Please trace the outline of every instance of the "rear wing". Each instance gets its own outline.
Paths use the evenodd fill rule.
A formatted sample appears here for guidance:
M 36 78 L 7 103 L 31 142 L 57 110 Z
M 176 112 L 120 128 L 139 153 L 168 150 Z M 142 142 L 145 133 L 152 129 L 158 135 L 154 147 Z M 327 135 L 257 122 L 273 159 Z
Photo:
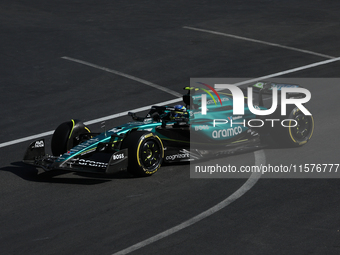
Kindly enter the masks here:
M 263 106 L 263 95 L 272 95 L 272 89 L 275 87 L 280 95 L 282 88 L 303 88 L 303 87 L 297 84 L 278 83 L 266 81 L 260 81 L 255 84 L 247 86 L 253 88 L 253 93 L 258 93 L 258 100 L 259 106 Z M 287 98 L 301 98 L 305 97 L 305 94 L 301 93 L 287 93 Z

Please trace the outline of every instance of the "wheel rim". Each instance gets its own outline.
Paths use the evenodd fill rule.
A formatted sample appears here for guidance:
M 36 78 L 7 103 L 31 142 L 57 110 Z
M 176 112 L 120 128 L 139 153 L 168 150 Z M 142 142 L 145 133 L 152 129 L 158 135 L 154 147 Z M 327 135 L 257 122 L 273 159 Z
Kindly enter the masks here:
M 158 142 L 154 140 L 148 140 L 142 145 L 142 149 L 140 153 L 141 163 L 146 169 L 150 169 L 158 165 L 162 157 L 162 153 L 161 148 Z
M 291 128 L 291 132 L 294 138 L 299 141 L 303 141 L 309 138 L 310 134 L 311 134 L 313 125 L 312 120 L 312 119 L 302 114 L 298 114 L 294 119 L 295 120 L 297 124 L 296 126 Z

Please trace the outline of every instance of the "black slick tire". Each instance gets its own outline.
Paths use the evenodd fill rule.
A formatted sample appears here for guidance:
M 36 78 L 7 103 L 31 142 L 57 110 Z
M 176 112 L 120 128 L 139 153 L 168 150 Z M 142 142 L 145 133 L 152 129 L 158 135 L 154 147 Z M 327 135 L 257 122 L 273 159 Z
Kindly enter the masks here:
M 133 131 L 127 135 L 122 142 L 121 148 L 128 148 L 128 172 L 133 175 L 141 177 L 144 176 L 149 176 L 157 172 L 161 165 L 164 157 L 164 150 L 162 142 L 160 138 L 156 135 L 151 132 L 145 131 Z
M 278 108 L 273 118 L 280 119 L 280 125 L 276 126 L 274 128 L 270 128 L 270 133 L 274 141 L 278 143 L 279 146 L 288 147 L 298 147 L 302 146 L 308 142 L 311 138 L 313 134 L 314 128 L 314 121 L 313 116 L 306 116 L 299 108 L 292 105 L 288 105 L 286 110 L 287 116 L 280 116 L 280 109 Z M 283 124 L 287 127 L 283 127 L 281 124 Z M 275 123 L 276 125 L 279 123 Z
M 84 141 L 84 139 L 80 139 L 80 135 L 82 135 L 90 133 L 90 131 L 81 121 L 72 119 L 73 120 L 65 122 L 61 124 L 60 124 L 54 132 L 53 136 L 52 137 L 51 144 L 52 154 L 55 156 L 59 156 L 63 154 L 83 141 Z

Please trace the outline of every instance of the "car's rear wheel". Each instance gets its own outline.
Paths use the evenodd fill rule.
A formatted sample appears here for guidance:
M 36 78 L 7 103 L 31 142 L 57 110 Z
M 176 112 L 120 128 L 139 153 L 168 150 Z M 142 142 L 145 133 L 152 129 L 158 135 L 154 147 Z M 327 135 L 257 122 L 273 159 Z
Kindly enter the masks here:
M 69 150 L 82 142 L 91 138 L 89 134 L 90 132 L 89 128 L 84 125 L 81 121 L 72 119 L 71 121 L 65 122 L 58 126 L 54 133 L 52 137 L 51 146 L 53 156 L 58 156 L 65 153 Z
M 282 124 L 288 127 L 283 127 L 281 124 L 277 127 L 269 129 L 273 139 L 280 145 L 288 147 L 298 147 L 303 145 L 308 142 L 311 138 L 313 134 L 314 128 L 314 120 L 312 116 L 308 116 L 303 113 L 299 108 L 292 105 L 287 105 L 287 115 L 283 116 L 279 115 L 279 109 L 273 118 L 281 119 L 280 120 L 281 123 L 284 119 L 285 120 Z
M 149 176 L 157 172 L 161 165 L 163 160 L 164 154 L 164 150 L 162 142 L 159 137 L 151 132 L 145 131 L 133 131 L 124 138 L 121 148 L 128 148 L 128 172 L 136 176 Z

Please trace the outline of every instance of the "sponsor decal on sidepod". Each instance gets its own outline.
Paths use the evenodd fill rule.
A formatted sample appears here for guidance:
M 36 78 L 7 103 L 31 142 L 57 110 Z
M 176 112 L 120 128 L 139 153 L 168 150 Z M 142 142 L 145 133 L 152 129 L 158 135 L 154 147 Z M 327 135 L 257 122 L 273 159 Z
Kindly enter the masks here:
M 214 130 L 212 133 L 212 137 L 215 138 L 225 137 L 229 137 L 237 135 L 241 133 L 242 132 L 242 128 L 239 126 L 237 127 L 231 128 L 219 130 Z
M 168 155 L 166 158 L 166 160 L 173 160 L 186 158 L 190 158 L 190 154 L 188 152 L 186 153 L 180 153 L 172 155 Z

